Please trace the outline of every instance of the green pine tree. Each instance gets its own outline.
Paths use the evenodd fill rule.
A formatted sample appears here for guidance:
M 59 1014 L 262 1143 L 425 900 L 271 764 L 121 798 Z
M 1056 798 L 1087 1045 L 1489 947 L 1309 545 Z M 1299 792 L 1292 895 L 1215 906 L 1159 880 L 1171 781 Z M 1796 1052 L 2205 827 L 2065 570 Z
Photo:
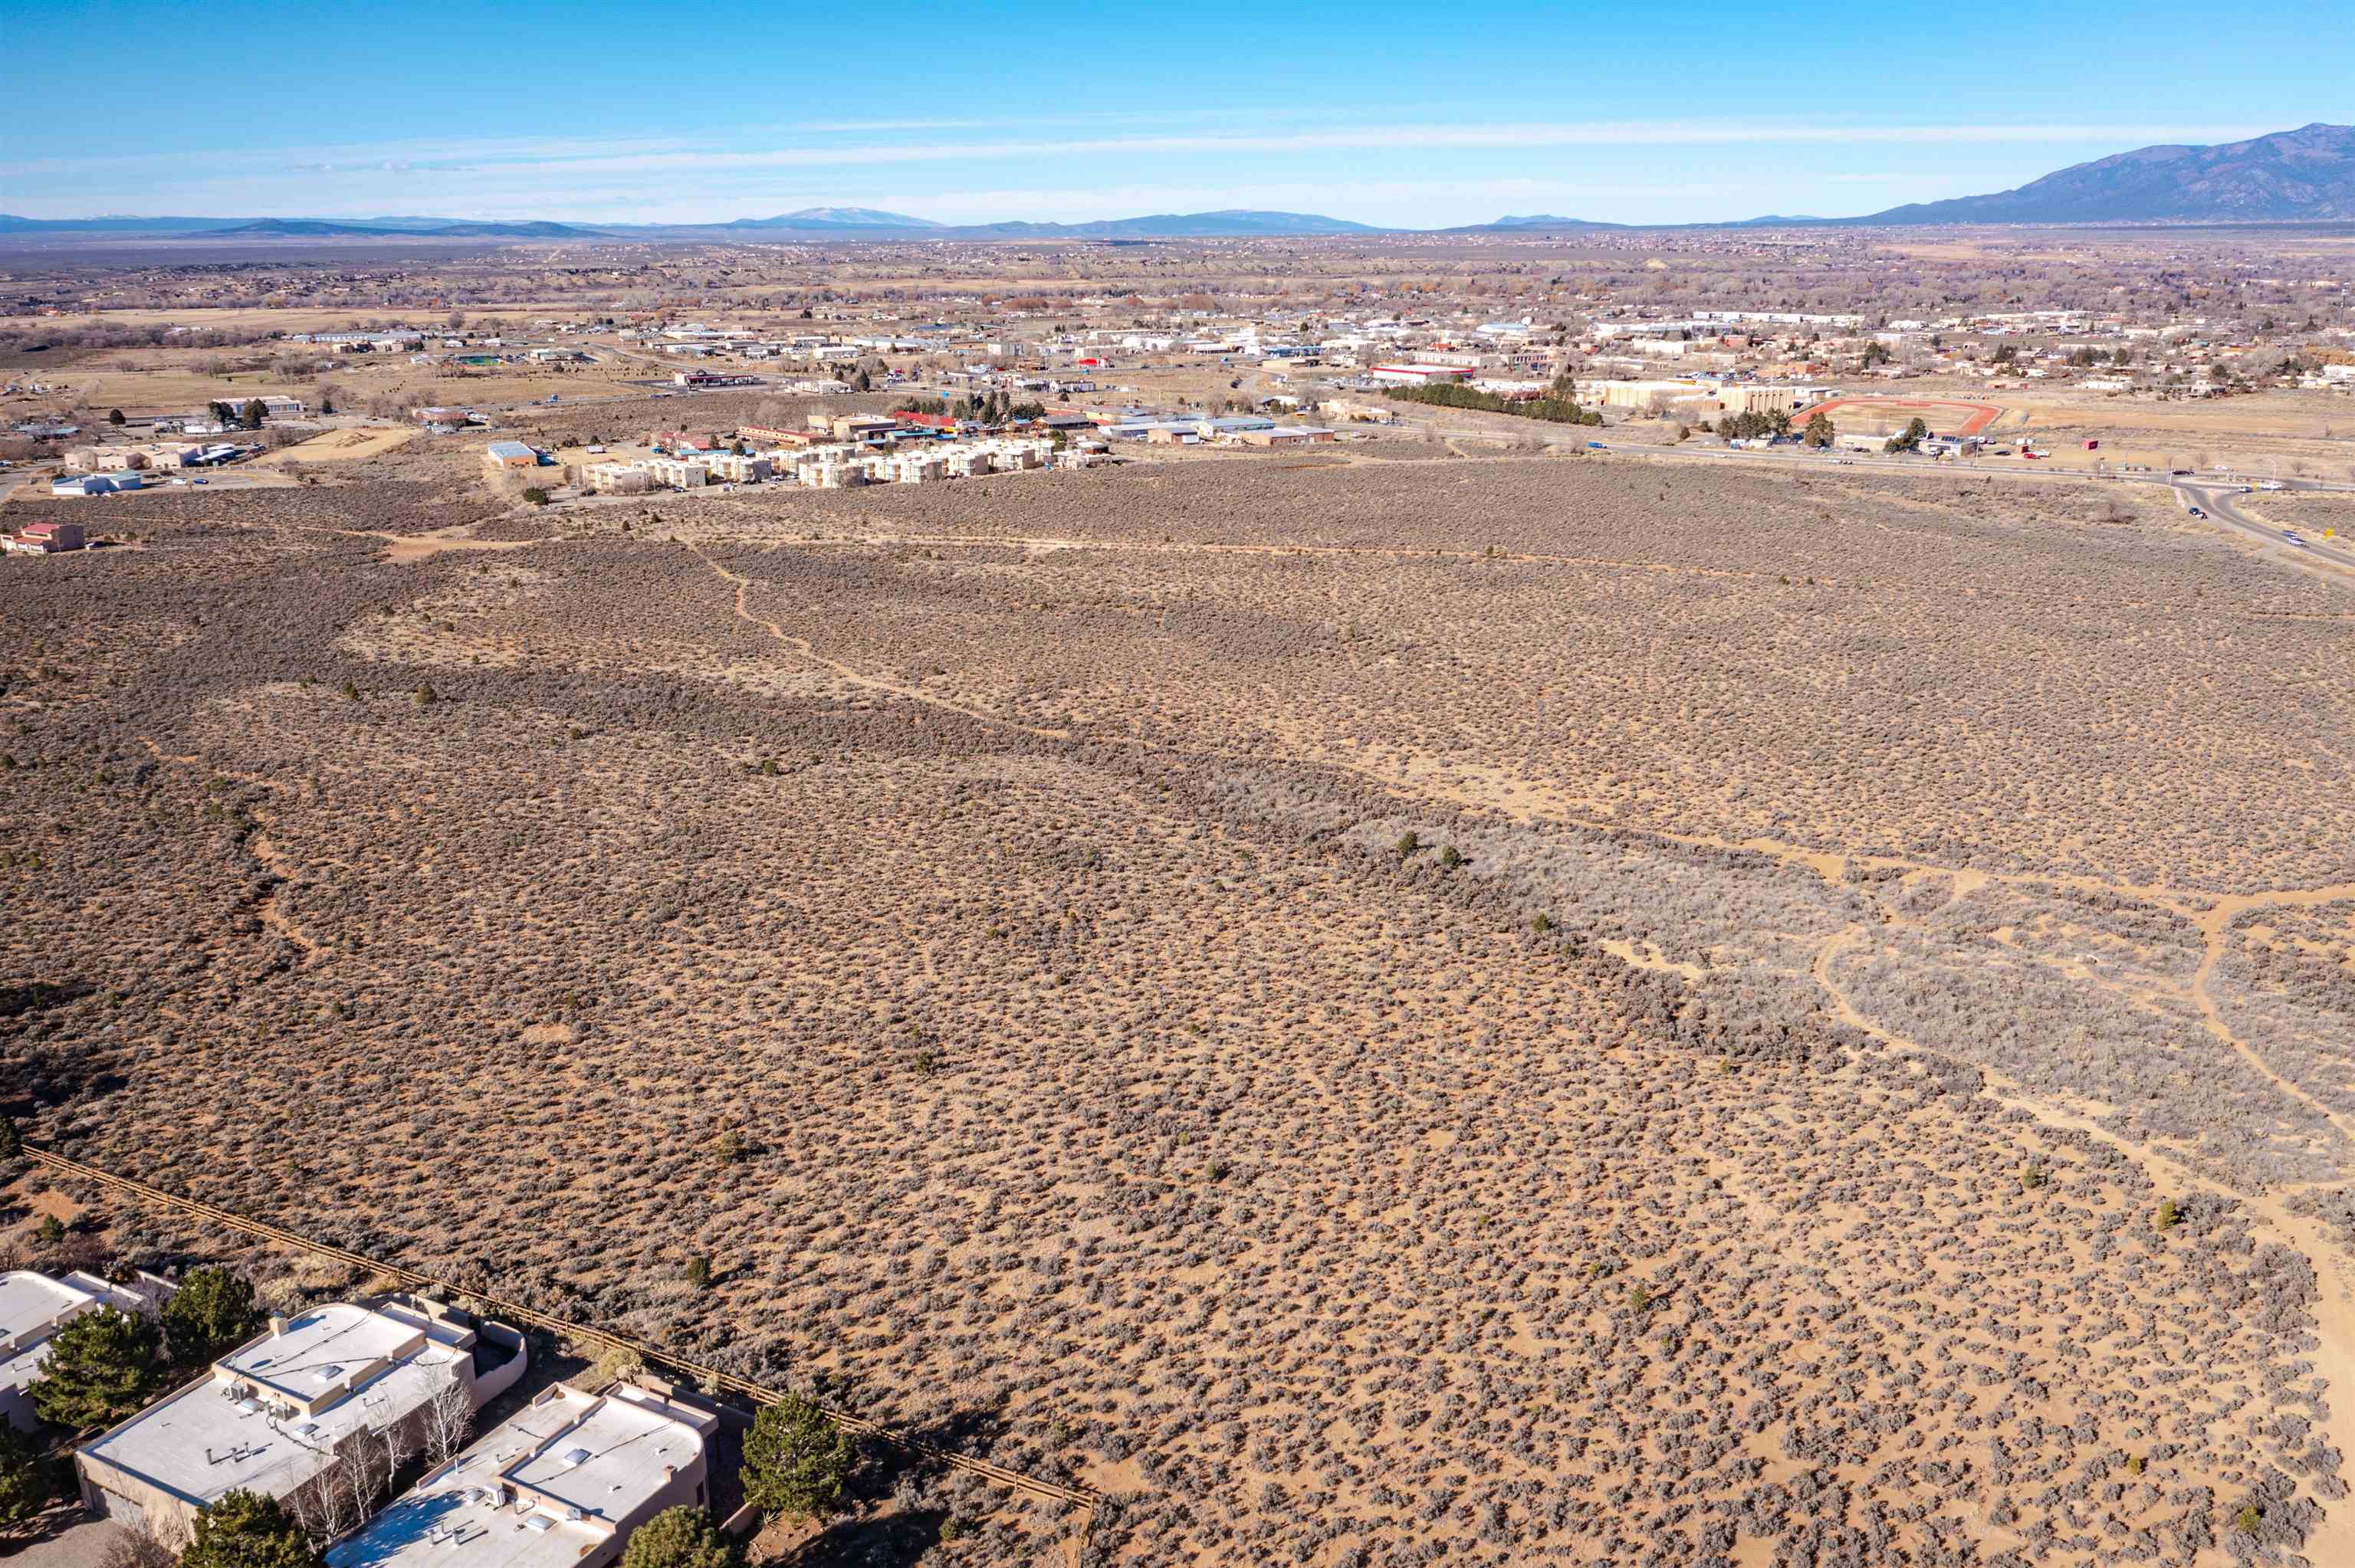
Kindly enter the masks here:
M 49 1499 L 51 1490 L 49 1472 L 37 1446 L 7 1422 L 0 1419 L 0 1527 L 22 1523 L 37 1514 Z
M 47 1422 L 74 1430 L 93 1430 L 112 1425 L 143 1409 L 162 1380 L 155 1360 L 161 1336 L 154 1324 L 107 1307 L 74 1319 L 50 1338 L 50 1355 L 28 1390 L 37 1413 Z
M 739 1559 L 735 1546 L 721 1537 L 702 1510 L 681 1506 L 664 1510 L 637 1529 L 630 1537 L 621 1560 L 621 1568 L 736 1568 Z
M 811 1518 L 821 1517 L 839 1507 L 853 1457 L 852 1442 L 813 1401 L 791 1394 L 761 1410 L 743 1445 L 742 1481 L 745 1498 L 767 1515 L 782 1513 Z
M 197 1516 L 193 1537 L 180 1556 L 181 1568 L 323 1568 L 324 1559 L 306 1533 L 275 1499 L 243 1490 L 228 1492 Z
M 261 1327 L 265 1315 L 258 1308 L 252 1283 L 223 1267 L 213 1266 L 194 1269 L 162 1311 L 162 1321 L 174 1358 L 186 1364 L 208 1364 L 250 1338 Z

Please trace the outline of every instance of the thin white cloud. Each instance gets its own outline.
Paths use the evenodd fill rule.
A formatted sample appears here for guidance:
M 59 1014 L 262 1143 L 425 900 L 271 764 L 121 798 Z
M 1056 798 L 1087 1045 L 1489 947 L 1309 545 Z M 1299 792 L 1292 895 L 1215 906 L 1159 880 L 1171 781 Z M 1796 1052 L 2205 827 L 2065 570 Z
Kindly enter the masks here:
M 1108 155 L 1229 155 L 1395 150 L 1527 150 L 1593 146 L 1829 145 L 2115 143 L 2122 148 L 2156 143 L 2230 141 L 2260 132 L 2239 127 L 2137 124 L 1995 123 L 1879 125 L 1700 121 L 1623 121 L 1586 122 L 1441 123 L 1332 126 L 1267 131 L 840 143 L 763 146 L 741 144 L 762 132 L 732 132 L 722 145 L 675 137 L 621 140 L 583 138 L 497 139 L 311 150 L 314 160 L 336 165 L 385 162 L 540 168 L 573 177 L 633 174 L 679 176 L 800 168 L 859 167 L 904 164 Z M 0 164 L 0 175 L 89 174 L 144 166 L 154 161 L 120 155 L 97 159 L 59 158 Z M 820 134 L 806 126 L 767 134 Z M 906 122 L 909 129 L 936 129 L 941 122 Z M 174 158 L 184 168 L 192 155 L 182 153 Z

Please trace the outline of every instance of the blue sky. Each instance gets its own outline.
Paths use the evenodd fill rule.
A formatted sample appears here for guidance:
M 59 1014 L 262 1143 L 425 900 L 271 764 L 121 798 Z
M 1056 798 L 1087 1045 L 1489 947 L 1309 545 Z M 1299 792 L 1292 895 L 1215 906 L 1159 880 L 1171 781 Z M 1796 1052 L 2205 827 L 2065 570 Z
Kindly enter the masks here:
M 1082 219 L 1231 207 L 1311 211 L 1390 226 L 1441 226 L 1537 211 L 1629 222 L 1710 221 L 1775 212 L 1837 216 L 2010 186 L 2071 163 L 2155 142 L 2226 140 L 2309 122 L 2355 121 L 2355 35 L 2343 5 L 2069 6 L 1909 7 L 1886 4 L 1571 7 L 1298 4 L 756 5 L 695 11 L 587 3 L 287 7 L 0 0 L 9 83 L 0 101 L 0 211 L 48 217 L 92 215 L 536 217 L 578 221 L 721 221 L 827 204 L 877 207 L 949 222 Z

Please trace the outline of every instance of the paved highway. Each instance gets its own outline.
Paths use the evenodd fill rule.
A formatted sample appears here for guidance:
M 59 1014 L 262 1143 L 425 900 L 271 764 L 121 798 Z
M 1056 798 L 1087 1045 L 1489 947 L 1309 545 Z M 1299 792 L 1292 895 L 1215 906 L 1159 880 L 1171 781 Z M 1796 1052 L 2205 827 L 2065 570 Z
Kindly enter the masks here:
M 2355 572 L 2355 554 L 2342 541 L 2322 539 L 2319 528 L 2296 530 L 2305 541 L 2302 546 L 2289 543 L 2282 527 L 2254 520 L 2238 510 L 2238 486 L 2179 481 L 2174 484 L 2179 501 L 2188 506 L 2197 505 L 2225 530 L 2243 535 L 2268 547 L 2267 552 L 2286 559 L 2324 563 Z

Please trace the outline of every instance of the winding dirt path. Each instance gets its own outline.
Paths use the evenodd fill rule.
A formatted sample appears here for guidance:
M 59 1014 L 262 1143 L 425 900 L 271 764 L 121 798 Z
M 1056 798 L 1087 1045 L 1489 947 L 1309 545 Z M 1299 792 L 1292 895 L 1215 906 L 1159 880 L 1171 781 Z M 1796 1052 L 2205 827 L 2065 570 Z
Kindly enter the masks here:
M 803 657 L 859 688 L 886 694 L 987 724 L 1043 738 L 1068 740 L 1074 738 L 1071 730 L 1029 725 L 867 673 L 817 652 L 807 638 L 787 631 L 780 623 L 756 615 L 750 609 L 748 598 L 753 580 L 723 567 L 692 543 L 687 547 L 719 577 L 735 586 L 735 615 L 797 652 Z
M 1978 1063 L 1966 1062 L 1982 1077 L 1984 1097 L 2029 1116 L 2043 1127 L 2085 1134 L 2162 1180 L 2153 1185 L 2184 1193 L 2207 1193 L 2238 1205 L 2275 1238 L 2305 1256 L 2317 1280 L 2318 1297 L 2311 1306 L 2318 1346 L 2307 1356 L 2330 1393 L 2320 1428 L 2346 1463 L 2355 1463 L 2355 1260 L 2317 1218 L 2291 1213 L 2284 1200 L 2291 1187 L 2254 1195 L 2228 1191 L 2157 1146 L 2130 1140 L 2101 1126 L 2096 1119 L 2031 1091 L 2016 1079 Z M 1859 1011 L 1830 976 L 1836 957 L 1869 927 L 1854 923 L 1836 933 L 1818 948 L 1809 969 L 1835 1017 L 1893 1047 L 1952 1060 L 1952 1054 L 1905 1037 Z M 2328 1507 L 2301 1551 L 2313 1563 L 2355 1563 L 2355 1507 L 2343 1501 Z M 2210 1012 L 2211 1026 L 2275 1082 L 2282 1082 Z M 2294 893 L 2286 899 L 2320 901 Z
M 2191 982 L 2191 995 L 2210 1033 L 2236 1052 L 2253 1069 L 2285 1094 L 2321 1115 L 2339 1134 L 2355 1147 L 2355 1125 L 2301 1086 L 2275 1071 L 2262 1056 L 2232 1031 L 2211 992 L 2209 984 L 2229 945 L 2231 923 L 2242 914 L 2272 907 L 2305 907 L 2355 899 L 2355 884 L 2337 884 L 2312 888 L 2223 896 L 2199 921 L 2204 942 L 2203 956 Z

